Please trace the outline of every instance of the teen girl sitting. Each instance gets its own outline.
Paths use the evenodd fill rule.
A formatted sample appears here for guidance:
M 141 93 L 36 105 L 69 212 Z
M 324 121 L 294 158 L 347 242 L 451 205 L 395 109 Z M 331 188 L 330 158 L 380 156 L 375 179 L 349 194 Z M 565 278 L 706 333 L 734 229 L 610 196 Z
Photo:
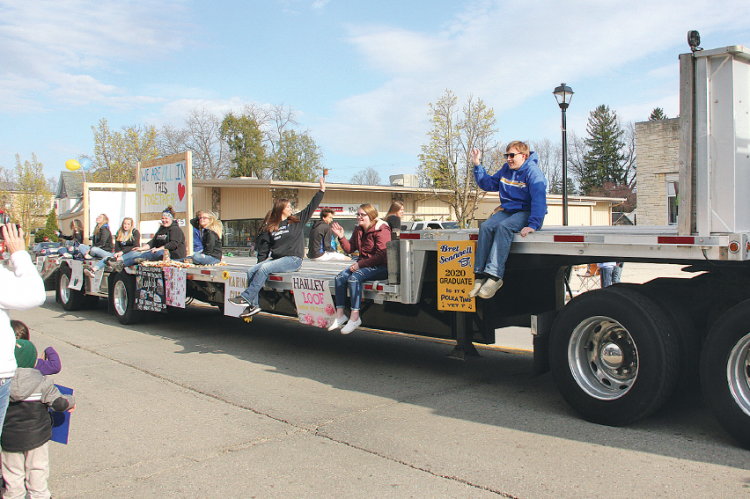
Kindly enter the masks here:
M 191 225 L 198 230 L 201 235 L 201 250 L 195 252 L 192 256 L 192 260 L 194 264 L 203 265 L 213 265 L 221 262 L 222 256 L 222 237 L 223 227 L 221 221 L 217 219 L 216 214 L 210 211 L 201 211 L 198 216 L 190 221 Z

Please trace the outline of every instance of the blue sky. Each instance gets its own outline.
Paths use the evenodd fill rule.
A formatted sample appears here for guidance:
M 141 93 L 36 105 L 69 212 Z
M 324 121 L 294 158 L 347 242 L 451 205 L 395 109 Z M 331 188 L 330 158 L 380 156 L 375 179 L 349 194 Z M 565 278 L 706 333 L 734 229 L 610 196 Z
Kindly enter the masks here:
M 685 35 L 690 28 L 700 30 L 703 48 L 750 44 L 750 1 L 650 1 L 570 0 L 563 2 L 524 0 L 507 1 L 421 0 L 403 1 L 315 0 L 214 1 L 170 0 L 158 1 L 0 0 L 0 167 L 13 168 L 17 152 L 24 161 L 35 152 L 48 177 L 58 177 L 67 159 L 94 153 L 92 126 L 105 117 L 112 129 L 135 124 L 183 126 L 188 111 L 200 105 L 221 114 L 249 103 L 290 106 L 297 111 L 301 128 L 308 130 L 321 148 L 332 182 L 346 182 L 362 168 L 377 167 L 383 180 L 395 173 L 416 173 L 419 152 L 429 130 L 428 107 L 450 89 L 463 101 L 471 94 L 484 100 L 497 113 L 499 141 L 552 139 L 556 143 L 560 137 L 560 112 L 550 92 L 563 81 L 576 92 L 568 114 L 568 130 L 584 136 L 587 114 L 599 104 L 608 104 L 625 121 L 644 121 L 654 107 L 661 106 L 671 118 L 678 114 L 678 54 L 688 51 Z

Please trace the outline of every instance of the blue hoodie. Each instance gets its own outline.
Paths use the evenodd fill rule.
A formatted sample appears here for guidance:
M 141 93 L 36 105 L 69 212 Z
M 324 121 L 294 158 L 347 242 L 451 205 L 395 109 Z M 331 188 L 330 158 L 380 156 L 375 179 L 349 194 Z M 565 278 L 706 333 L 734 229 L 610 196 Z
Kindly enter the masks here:
M 547 180 L 538 167 L 538 155 L 532 151 L 523 165 L 517 170 L 512 170 L 506 162 L 494 175 L 488 176 L 482 164 L 474 166 L 474 174 L 477 185 L 484 190 L 490 192 L 499 192 L 501 205 L 505 212 L 511 214 L 521 211 L 531 211 L 527 225 L 536 231 L 540 229 L 547 211 L 546 194 Z

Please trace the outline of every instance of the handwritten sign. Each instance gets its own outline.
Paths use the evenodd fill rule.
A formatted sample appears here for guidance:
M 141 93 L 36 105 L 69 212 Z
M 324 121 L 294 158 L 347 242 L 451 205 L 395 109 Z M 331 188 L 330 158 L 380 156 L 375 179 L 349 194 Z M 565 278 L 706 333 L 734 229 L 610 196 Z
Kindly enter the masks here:
M 323 279 L 292 277 L 295 302 L 299 319 L 301 323 L 314 326 L 321 328 L 327 328 L 332 322 L 336 311 L 330 291 L 329 282 Z
M 68 262 L 71 269 L 71 274 L 70 281 L 68 285 L 68 288 L 76 290 L 81 290 L 83 285 L 83 261 L 73 260 Z
M 247 288 L 247 274 L 244 272 L 236 272 L 224 271 L 223 276 L 225 280 L 224 299 L 224 315 L 234 317 L 239 317 L 240 313 L 245 309 L 246 305 L 236 305 L 228 301 L 229 299 L 240 295 Z
M 186 166 L 184 160 L 176 163 L 140 168 L 140 184 L 141 188 L 140 199 L 140 213 L 160 213 L 168 206 L 172 206 L 176 212 L 186 212 L 188 204 L 187 190 Z
M 136 281 L 136 291 L 135 304 L 137 310 L 161 312 L 166 310 L 166 302 L 164 280 L 164 275 L 161 267 L 153 267 L 139 266 Z
M 465 312 L 476 312 L 475 299 L 467 297 L 474 284 L 474 277 L 473 266 L 476 249 L 476 241 L 451 241 L 438 243 L 438 310 Z

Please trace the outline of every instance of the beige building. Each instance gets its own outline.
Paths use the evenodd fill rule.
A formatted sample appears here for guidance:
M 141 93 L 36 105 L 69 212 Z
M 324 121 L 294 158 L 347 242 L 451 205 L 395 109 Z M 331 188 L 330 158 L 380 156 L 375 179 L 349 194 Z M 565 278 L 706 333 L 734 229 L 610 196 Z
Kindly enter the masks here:
M 193 205 L 195 211 L 209 209 L 217 213 L 225 225 L 224 245 L 231 248 L 248 248 L 252 246 L 262 221 L 275 199 L 286 198 L 291 200 L 296 209 L 303 209 L 318 190 L 318 183 L 296 182 L 246 178 L 193 180 Z M 431 195 L 430 190 L 403 186 L 374 186 L 343 184 L 327 184 L 325 197 L 320 207 L 330 207 L 335 212 L 335 218 L 349 234 L 356 224 L 356 212 L 359 205 L 366 202 L 374 204 L 383 217 L 394 200 L 403 201 L 405 208 L 404 221 L 421 220 L 456 220 L 451 208 Z M 611 225 L 613 207 L 624 199 L 572 196 L 569 199 L 569 225 Z M 562 225 L 562 199 L 560 195 L 548 195 L 548 214 L 545 220 L 545 226 Z M 497 193 L 488 193 L 481 202 L 475 217 L 480 221 L 489 217 L 498 205 Z
M 677 223 L 677 199 L 679 184 L 679 148 L 680 118 L 642 122 L 636 123 L 636 137 L 638 164 L 638 225 L 673 225 Z

